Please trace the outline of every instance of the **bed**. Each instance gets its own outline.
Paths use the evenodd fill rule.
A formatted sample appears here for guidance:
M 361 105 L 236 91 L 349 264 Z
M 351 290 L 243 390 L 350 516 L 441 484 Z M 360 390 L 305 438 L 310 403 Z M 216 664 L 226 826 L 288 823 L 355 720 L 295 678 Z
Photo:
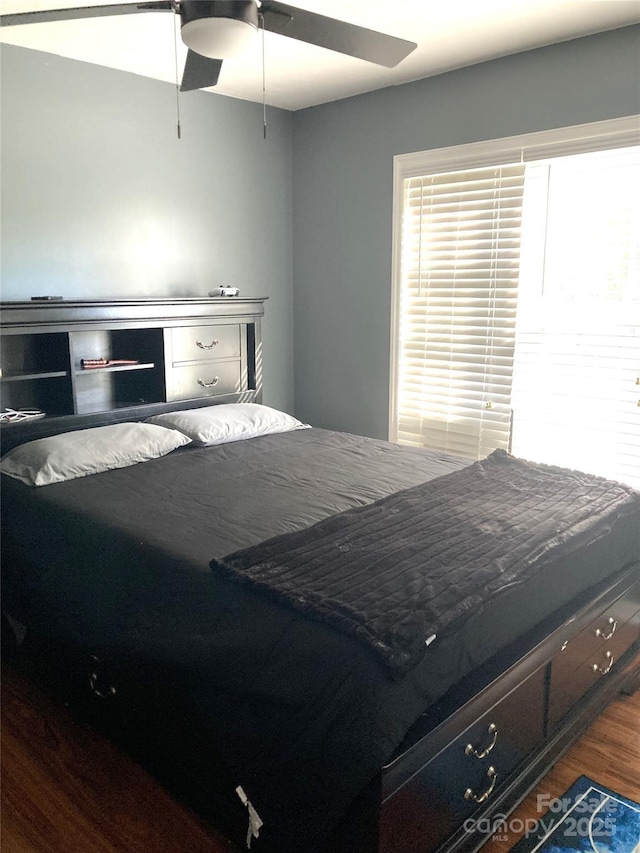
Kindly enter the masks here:
M 481 574 L 462 597 L 463 578 L 439 549 L 432 558 L 446 582 L 434 597 L 434 613 L 396 654 L 407 633 L 403 611 L 388 610 L 394 589 L 372 600 L 369 586 L 352 601 L 353 584 L 333 595 L 339 611 L 324 619 L 316 590 L 302 592 L 285 576 L 285 589 L 263 589 L 264 566 L 275 569 L 279 552 L 301 554 L 306 578 L 309 557 L 337 547 L 333 557 L 384 564 L 364 548 L 389 543 L 388 569 L 409 538 L 404 520 L 397 542 L 386 520 L 412 518 L 417 506 L 432 503 L 429 518 L 453 528 L 459 503 L 494 467 L 511 482 L 518 462 L 504 454 L 477 469 L 468 460 L 351 435 L 300 426 L 204 447 L 191 442 L 144 462 L 37 487 L 3 475 L 3 611 L 23 638 L 20 651 L 65 680 L 92 715 L 140 752 L 166 782 L 224 828 L 240 847 L 285 853 L 345 850 L 390 851 L 473 850 L 491 831 L 479 820 L 514 804 L 603 704 L 635 676 L 640 616 L 640 495 L 629 488 L 559 471 L 562 482 L 580 480 L 580 498 L 556 499 L 551 514 L 560 517 L 563 505 L 582 503 L 579 513 L 545 540 L 528 573 L 512 577 L 510 566 L 498 572 L 508 583 Z M 495 561 L 502 564 L 516 548 L 510 523 Z M 492 554 L 498 541 L 483 521 L 474 532 Z M 607 647 L 589 645 L 596 630 L 602 643 L 618 643 L 605 678 Z M 378 618 L 382 626 L 370 644 L 362 628 Z M 321 594 L 328 557 L 316 560 Z M 442 600 L 452 614 L 448 621 L 438 619 Z M 584 681 L 584 662 L 598 683 Z

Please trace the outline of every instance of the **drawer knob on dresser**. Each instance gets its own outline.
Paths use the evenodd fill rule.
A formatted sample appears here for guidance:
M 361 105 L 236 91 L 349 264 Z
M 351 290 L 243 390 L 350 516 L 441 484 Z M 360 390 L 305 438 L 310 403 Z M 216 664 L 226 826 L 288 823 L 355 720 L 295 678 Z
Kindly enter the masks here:
M 215 376 L 210 382 L 206 382 L 206 381 L 200 378 L 197 379 L 197 383 L 201 386 L 205 388 L 213 387 L 213 386 L 217 385 L 219 381 L 219 377 Z
M 593 671 L 602 675 L 608 674 L 612 667 L 614 662 L 614 658 L 610 651 L 606 651 L 605 657 L 608 662 L 605 668 L 602 667 L 597 664 L 593 664 Z
M 484 759 L 492 751 L 496 744 L 498 735 L 498 731 L 497 726 L 493 723 L 491 723 L 488 728 L 488 734 L 493 737 L 489 745 L 482 751 L 478 751 L 470 742 L 465 748 L 465 755 L 473 756 L 479 759 Z
M 494 767 L 489 767 L 486 775 L 490 780 L 490 784 L 486 791 L 480 795 L 476 795 L 470 787 L 465 791 L 464 798 L 469 801 L 471 800 L 477 803 L 483 803 L 490 797 L 495 787 L 497 779 L 497 773 Z
M 198 340 L 196 342 L 196 347 L 206 350 L 210 350 L 216 347 L 219 343 L 218 339 L 214 339 L 210 344 L 205 344 Z
M 605 640 L 609 640 L 614 634 L 617 628 L 617 621 L 612 616 L 608 620 L 609 631 L 606 634 L 602 629 L 598 628 L 595 633 L 597 638 L 601 638 Z

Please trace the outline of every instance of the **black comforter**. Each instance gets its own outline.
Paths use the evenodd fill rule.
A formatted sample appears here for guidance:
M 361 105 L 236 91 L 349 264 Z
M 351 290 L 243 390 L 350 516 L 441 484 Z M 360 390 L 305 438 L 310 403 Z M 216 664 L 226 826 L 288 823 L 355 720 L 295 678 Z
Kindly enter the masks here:
M 23 556 L 25 569 L 10 583 L 7 604 L 20 610 L 30 634 L 45 643 L 63 638 L 65 643 L 117 662 L 121 673 L 147 693 L 178 708 L 186 730 L 218 745 L 234 785 L 242 785 L 264 822 L 261 837 L 284 853 L 315 850 L 350 802 L 391 755 L 420 713 L 460 678 L 558 606 L 639 556 L 640 505 L 629 513 L 606 513 L 593 525 L 591 538 L 546 566 L 535 583 L 508 586 L 440 634 L 421 661 L 401 678 L 392 677 L 376 655 L 354 638 L 210 572 L 209 560 L 286 532 L 300 530 L 331 515 L 372 502 L 468 465 L 464 460 L 314 429 L 211 448 L 188 448 L 144 464 L 39 489 L 3 481 L 4 540 Z
M 638 495 L 628 486 L 576 471 L 524 461 L 498 449 L 487 458 L 461 470 L 319 522 L 311 528 L 276 538 L 212 562 L 212 569 L 240 582 L 246 581 L 301 612 L 308 613 L 365 642 L 395 674 L 404 675 L 420 661 L 437 635 L 506 587 L 532 579 L 547 564 L 575 551 L 584 543 L 592 544 L 607 534 L 612 520 L 637 513 Z

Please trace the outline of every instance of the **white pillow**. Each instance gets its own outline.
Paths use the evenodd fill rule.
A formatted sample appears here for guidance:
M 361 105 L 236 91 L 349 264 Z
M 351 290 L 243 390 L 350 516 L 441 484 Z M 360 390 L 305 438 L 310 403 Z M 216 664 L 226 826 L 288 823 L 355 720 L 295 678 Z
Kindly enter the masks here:
M 194 444 L 205 445 L 216 445 L 269 434 L 308 428 L 310 427 L 287 414 L 263 405 L 251 403 L 240 403 L 236 404 L 223 404 L 194 409 L 161 414 L 149 418 L 146 422 L 176 429 L 183 433 L 193 440 Z
M 0 461 L 0 471 L 29 485 L 41 486 L 128 466 L 162 456 L 179 447 L 190 443 L 190 439 L 180 432 L 145 423 L 122 423 L 107 426 L 75 431 L 32 441 L 12 449 Z

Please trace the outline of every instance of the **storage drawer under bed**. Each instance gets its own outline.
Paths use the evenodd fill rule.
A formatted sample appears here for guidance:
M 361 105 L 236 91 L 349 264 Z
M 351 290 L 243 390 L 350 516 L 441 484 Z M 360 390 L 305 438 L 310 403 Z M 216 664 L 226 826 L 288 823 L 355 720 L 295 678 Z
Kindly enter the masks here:
M 545 670 L 540 669 L 482 716 L 430 760 L 393 795 L 393 808 L 382 807 L 380 821 L 380 849 L 388 853 L 404 853 L 418 849 L 423 853 L 434 850 L 458 828 L 498 792 L 513 771 L 544 739 Z
M 606 677 L 615 664 L 640 637 L 640 581 L 629 589 L 615 601 L 599 612 L 585 628 L 572 639 L 565 643 L 552 662 L 549 695 L 548 726 L 551 731 L 562 718 L 601 678 Z

